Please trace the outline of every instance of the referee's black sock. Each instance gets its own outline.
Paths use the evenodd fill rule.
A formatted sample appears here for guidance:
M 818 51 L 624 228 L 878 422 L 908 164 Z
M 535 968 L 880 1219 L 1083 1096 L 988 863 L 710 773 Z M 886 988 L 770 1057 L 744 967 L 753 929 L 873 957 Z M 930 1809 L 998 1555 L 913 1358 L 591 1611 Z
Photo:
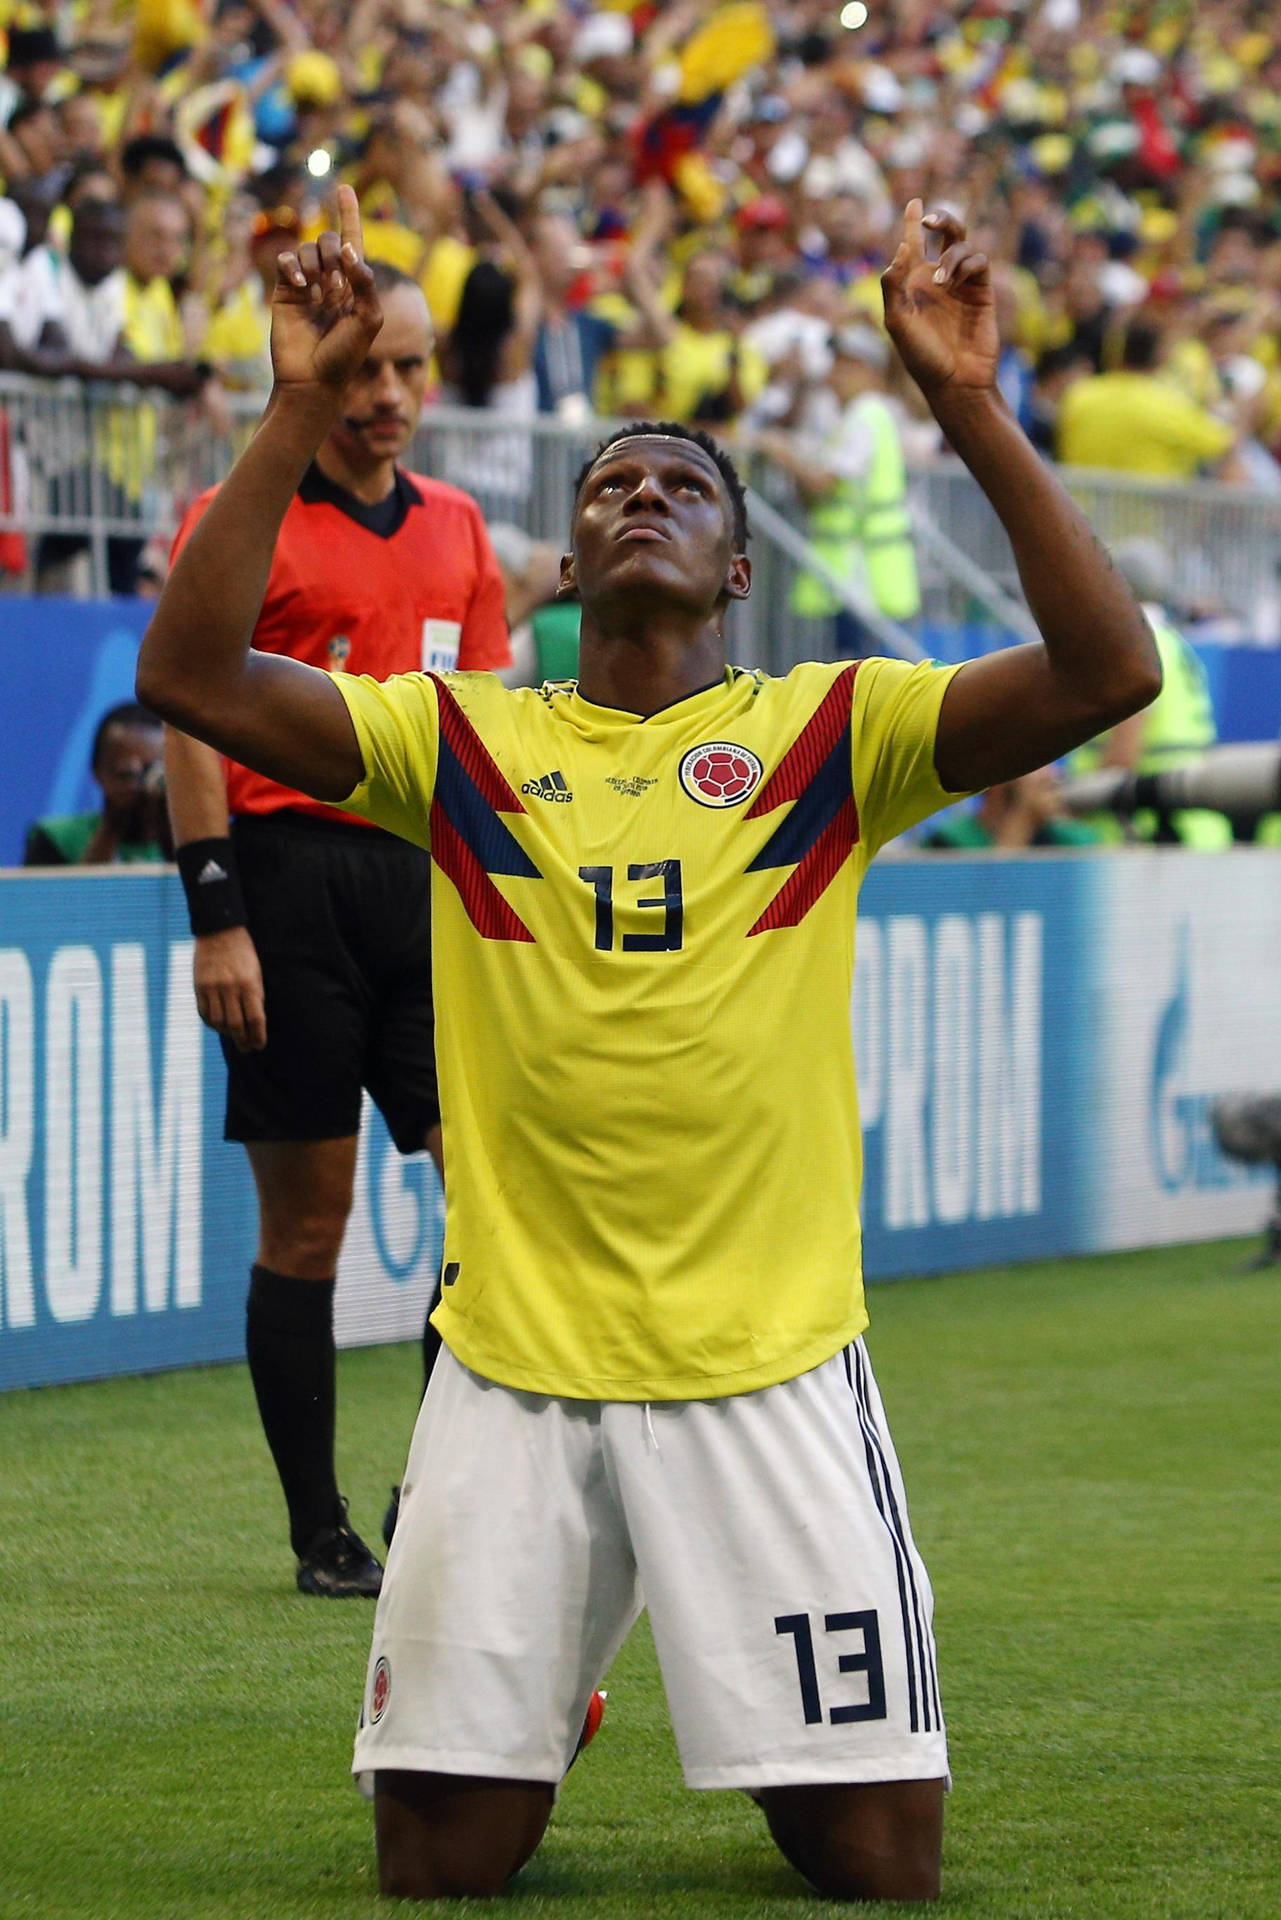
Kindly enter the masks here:
M 301 1556 L 317 1533 L 336 1524 L 341 1515 L 334 1460 L 336 1386 L 333 1322 L 334 1281 L 293 1278 L 253 1265 L 246 1317 L 248 1363 L 262 1423 L 287 1503 L 293 1552 Z
M 423 1395 L 427 1390 L 435 1364 L 443 1343 L 440 1335 L 430 1320 L 442 1297 L 442 1280 L 439 1272 L 428 1308 L 422 1335 L 423 1379 Z

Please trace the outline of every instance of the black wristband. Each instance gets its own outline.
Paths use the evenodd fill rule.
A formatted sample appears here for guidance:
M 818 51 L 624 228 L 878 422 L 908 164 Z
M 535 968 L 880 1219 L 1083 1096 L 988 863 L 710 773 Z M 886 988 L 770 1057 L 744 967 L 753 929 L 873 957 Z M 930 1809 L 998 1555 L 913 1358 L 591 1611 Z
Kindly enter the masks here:
M 197 937 L 245 926 L 247 917 L 232 841 L 228 836 L 191 841 L 177 848 L 175 856 L 187 903 L 191 932 Z

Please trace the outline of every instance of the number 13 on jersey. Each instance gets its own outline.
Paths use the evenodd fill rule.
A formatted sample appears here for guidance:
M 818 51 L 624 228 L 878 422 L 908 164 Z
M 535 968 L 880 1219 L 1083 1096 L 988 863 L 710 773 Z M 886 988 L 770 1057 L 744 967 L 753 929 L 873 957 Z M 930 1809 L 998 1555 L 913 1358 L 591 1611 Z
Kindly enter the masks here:
M 613 952 L 620 943 L 622 952 L 680 952 L 684 933 L 681 862 L 676 858 L 650 862 L 629 863 L 624 866 L 582 866 L 578 871 L 580 880 L 593 889 L 595 900 L 594 946 L 598 951 Z M 663 913 L 662 927 L 653 931 L 624 933 L 617 944 L 615 934 L 615 910 L 650 910 Z M 642 884 L 660 882 L 663 891 L 657 892 L 652 884 L 638 892 Z

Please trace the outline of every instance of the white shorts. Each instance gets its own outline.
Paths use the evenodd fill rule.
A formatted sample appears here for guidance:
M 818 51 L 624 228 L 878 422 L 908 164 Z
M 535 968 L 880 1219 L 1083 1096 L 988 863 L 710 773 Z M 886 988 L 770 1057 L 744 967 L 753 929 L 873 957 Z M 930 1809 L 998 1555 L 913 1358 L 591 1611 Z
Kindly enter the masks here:
M 568 1768 L 590 1699 L 643 1606 L 647 1606 L 687 1785 L 702 1789 L 947 1777 L 947 1757 L 932 1632 L 932 1590 L 909 1530 L 903 1484 L 862 1340 L 809 1373 L 757 1392 L 703 1402 L 579 1402 L 508 1389 L 474 1374 L 442 1350 L 415 1430 L 375 1625 L 352 1771 L 411 1770 L 556 1782 Z

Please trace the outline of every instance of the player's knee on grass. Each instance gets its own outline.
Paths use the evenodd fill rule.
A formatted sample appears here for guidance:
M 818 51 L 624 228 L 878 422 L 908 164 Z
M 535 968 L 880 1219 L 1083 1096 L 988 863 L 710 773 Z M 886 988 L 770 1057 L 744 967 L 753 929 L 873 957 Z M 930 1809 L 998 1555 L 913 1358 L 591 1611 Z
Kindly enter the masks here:
M 412 1899 L 485 1898 L 496 1896 L 533 1854 L 546 1828 L 555 1798 L 551 1784 L 381 1770 L 375 1781 L 375 1826 L 380 1893 L 387 1897 Z
M 832 1899 L 919 1902 L 937 1900 L 940 1890 L 944 1784 L 942 1779 L 845 1785 L 763 1789 L 760 1798 L 773 1838 L 786 1858 L 819 1892 Z

